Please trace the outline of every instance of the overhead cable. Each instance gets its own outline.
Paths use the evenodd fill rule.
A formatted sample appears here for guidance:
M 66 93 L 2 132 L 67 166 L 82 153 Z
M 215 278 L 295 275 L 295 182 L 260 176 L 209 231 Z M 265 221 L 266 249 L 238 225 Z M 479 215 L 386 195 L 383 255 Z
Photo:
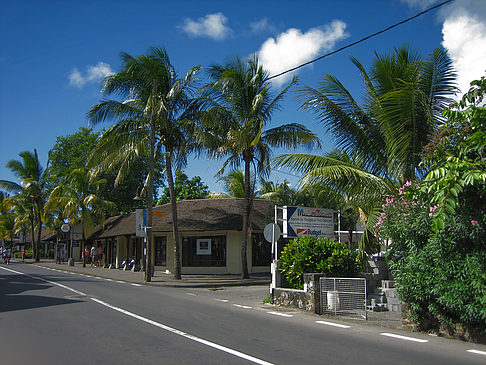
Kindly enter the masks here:
M 413 16 L 392 25 L 386 28 L 365 37 L 359 40 L 354 42 L 314 59 L 292 68 L 275 75 L 269 77 L 268 80 L 281 76 L 287 73 L 292 72 L 298 69 L 332 55 L 362 42 L 392 29 L 400 25 L 410 21 L 427 13 L 454 1 L 455 0 L 447 0 L 429 8 Z

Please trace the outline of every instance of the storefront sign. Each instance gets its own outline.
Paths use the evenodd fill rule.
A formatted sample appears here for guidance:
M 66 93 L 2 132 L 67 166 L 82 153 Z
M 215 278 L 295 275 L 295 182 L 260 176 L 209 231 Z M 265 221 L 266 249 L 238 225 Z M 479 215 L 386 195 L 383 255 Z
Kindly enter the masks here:
M 197 239 L 196 250 L 197 255 L 211 255 L 211 239 Z
M 316 237 L 326 237 L 331 239 L 334 238 L 334 230 L 333 209 L 325 209 L 305 207 L 293 207 L 283 206 L 283 237 L 288 238 L 303 237 L 301 236 L 310 235 Z

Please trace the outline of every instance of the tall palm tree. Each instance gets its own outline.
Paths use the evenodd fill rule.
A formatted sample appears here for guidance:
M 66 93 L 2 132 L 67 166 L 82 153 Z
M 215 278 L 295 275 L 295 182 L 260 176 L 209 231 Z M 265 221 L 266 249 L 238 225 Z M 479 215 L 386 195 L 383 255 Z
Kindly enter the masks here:
M 272 113 L 279 108 L 279 103 L 289 89 L 296 81 L 295 79 L 273 98 L 271 94 L 268 74 L 259 63 L 255 56 L 246 61 L 238 57 L 224 66 L 214 65 L 209 68 L 210 83 L 204 87 L 203 91 L 209 106 L 203 125 L 205 132 L 201 136 L 203 143 L 208 149 L 210 156 L 214 158 L 227 158 L 218 174 L 222 174 L 228 165 L 237 170 L 243 164 L 245 193 L 242 234 L 241 261 L 243 278 L 249 278 L 246 251 L 254 193 L 251 178 L 252 174 L 263 176 L 268 176 L 270 169 L 270 159 L 271 147 L 281 147 L 294 148 L 301 144 L 311 146 L 319 143 L 318 138 L 306 128 L 299 124 L 288 124 L 277 127 L 266 129 L 271 120 Z
M 387 55 L 377 54 L 369 75 L 358 60 L 352 59 L 362 76 L 365 88 L 364 102 L 361 106 L 339 80 L 331 75 L 324 75 L 318 88 L 305 87 L 300 92 L 304 101 L 302 107 L 311 110 L 335 137 L 337 146 L 345 151 L 353 160 L 340 159 L 335 156 L 293 155 L 283 155 L 275 162 L 279 166 L 286 166 L 304 173 L 303 183 L 323 181 L 346 193 L 349 199 L 365 209 L 368 218 L 366 231 L 360 245 L 362 259 L 365 251 L 376 249 L 372 232 L 384 195 L 394 195 L 402 183 L 425 176 L 420 164 L 423 149 L 431 140 L 432 134 L 444 121 L 441 112 L 447 107 L 456 91 L 455 74 L 452 63 L 445 50 L 437 49 L 425 60 L 407 47 L 402 47 Z
M 62 209 L 62 215 L 70 219 L 73 223 L 79 221 L 82 226 L 82 241 L 81 252 L 83 259 L 83 267 L 85 267 L 86 261 L 84 255 L 84 251 L 87 235 L 96 223 L 103 224 L 105 218 L 105 214 L 111 212 L 115 209 L 115 204 L 97 197 L 98 190 L 106 183 L 106 179 L 98 179 L 83 169 L 74 169 L 68 176 L 63 179 L 63 183 L 54 188 L 50 195 L 45 207 L 47 211 L 50 211 Z
M 172 208 L 174 252 L 174 279 L 181 279 L 180 245 L 176 199 L 174 186 L 173 167 L 180 168 L 186 163 L 186 156 L 195 147 L 193 140 L 195 121 L 199 105 L 194 97 L 194 75 L 201 67 L 195 67 L 188 71 L 184 78 L 179 79 L 165 49 L 152 47 L 146 55 L 134 57 L 126 53 L 122 53 L 123 67 L 122 71 L 106 78 L 103 91 L 104 95 L 118 95 L 122 100 L 106 100 L 90 109 L 88 116 L 93 124 L 112 119 L 116 123 L 102 135 L 91 159 L 100 171 L 121 167 L 117 180 L 121 179 L 129 166 L 139 155 L 142 150 L 149 150 L 149 171 L 144 189 L 147 194 L 147 260 L 145 280 L 151 281 L 151 267 L 153 187 L 154 165 L 155 159 L 164 158 Z
M 43 212 L 45 200 L 45 186 L 44 171 L 40 163 L 37 152 L 34 148 L 34 153 L 26 151 L 20 153 L 21 160 L 12 160 L 8 161 L 6 166 L 21 180 L 20 184 L 10 181 L 4 180 L 0 180 L 0 187 L 13 192 L 22 193 L 23 197 L 27 199 L 32 216 L 32 231 L 33 249 L 35 261 L 39 261 L 39 247 L 41 239 L 41 234 L 43 222 Z M 37 227 L 37 240 L 35 240 L 35 230 Z

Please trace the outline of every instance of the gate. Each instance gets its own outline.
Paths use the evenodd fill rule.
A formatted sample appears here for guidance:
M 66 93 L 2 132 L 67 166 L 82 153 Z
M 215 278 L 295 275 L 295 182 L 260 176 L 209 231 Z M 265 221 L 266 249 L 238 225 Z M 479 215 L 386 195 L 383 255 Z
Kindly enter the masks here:
M 321 314 L 330 314 L 363 319 L 367 319 L 366 310 L 366 279 L 362 278 L 334 278 L 322 277 L 320 279 L 321 297 Z

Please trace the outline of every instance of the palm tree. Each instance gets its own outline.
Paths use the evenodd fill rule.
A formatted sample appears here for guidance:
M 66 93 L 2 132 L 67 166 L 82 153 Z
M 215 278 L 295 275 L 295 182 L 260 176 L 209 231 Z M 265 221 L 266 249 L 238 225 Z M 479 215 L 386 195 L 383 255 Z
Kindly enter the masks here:
M 453 94 L 457 91 L 452 63 L 445 50 L 437 49 L 426 59 L 422 59 L 407 47 L 403 47 L 388 55 L 377 54 L 369 76 L 359 61 L 353 58 L 353 62 L 361 73 L 365 87 L 362 107 L 335 76 L 324 75 L 319 88 L 306 87 L 300 90 L 304 109 L 312 110 L 334 136 L 338 147 L 345 151 L 353 160 L 342 159 L 336 156 L 285 155 L 276 160 L 276 166 L 286 166 L 305 174 L 302 180 L 303 184 L 322 181 L 345 193 L 350 201 L 361 207 L 368 217 L 367 228 L 360 245 L 362 259 L 365 252 L 376 249 L 373 228 L 384 196 L 396 194 L 398 186 L 409 180 L 414 180 L 425 175 L 420 165 L 423 148 L 431 141 L 432 134 L 444 120 L 441 113 L 452 100 Z
M 83 258 L 83 267 L 85 267 L 86 261 L 84 255 L 84 249 L 86 242 L 86 238 L 91 229 L 98 223 L 102 225 L 105 217 L 105 213 L 109 213 L 115 209 L 115 204 L 111 202 L 99 198 L 96 194 L 102 186 L 106 183 L 106 179 L 98 179 L 93 175 L 82 169 L 74 169 L 68 176 L 64 178 L 64 182 L 54 188 L 50 195 L 45 207 L 47 211 L 50 211 L 62 209 L 62 215 L 70 219 L 73 223 L 79 221 L 82 226 L 82 242 L 81 251 Z M 72 256 L 72 249 L 70 251 Z
M 255 56 L 246 61 L 238 57 L 224 66 L 214 65 L 209 68 L 211 82 L 202 89 L 209 106 L 208 110 L 203 121 L 203 132 L 200 136 L 204 146 L 208 148 L 209 155 L 214 158 L 228 157 L 217 174 L 223 174 L 226 167 L 230 166 L 234 169 L 238 169 L 242 164 L 244 173 L 244 205 L 241 256 L 243 278 L 249 278 L 246 251 L 254 192 L 251 180 L 252 173 L 262 176 L 268 176 L 270 169 L 270 157 L 271 147 L 281 147 L 294 148 L 301 144 L 311 146 L 315 144 L 319 145 L 318 138 L 306 128 L 299 124 L 290 124 L 268 129 L 264 129 L 270 122 L 272 114 L 277 109 L 280 101 L 289 89 L 296 81 L 295 79 L 278 94 L 272 97 L 267 73 L 259 63 Z
M 245 196 L 244 176 L 244 172 L 240 170 L 233 170 L 227 174 L 218 178 L 218 181 L 222 182 L 226 194 L 220 192 L 218 196 L 232 197 L 237 198 L 244 198 Z M 251 179 L 252 186 L 254 184 L 254 179 Z
M 104 95 L 116 94 L 124 100 L 105 100 L 91 109 L 88 115 L 91 122 L 95 124 L 107 120 L 113 120 L 116 124 L 103 134 L 91 160 L 96 162 L 99 171 L 108 170 L 121 166 L 117 181 L 121 179 L 129 166 L 140 154 L 142 150 L 149 151 L 149 171 L 144 189 L 147 195 L 147 260 L 145 280 L 151 282 L 151 249 L 154 163 L 157 158 L 164 158 L 172 208 L 174 251 L 174 279 L 181 279 L 180 246 L 177 209 L 173 175 L 173 167 L 180 169 L 186 162 L 186 155 L 195 148 L 192 136 L 199 104 L 193 96 L 194 75 L 201 67 L 193 67 L 182 79 L 178 78 L 165 49 L 152 47 L 147 55 L 135 57 L 122 52 L 123 67 L 122 71 L 105 79 Z
M 35 261 L 39 262 L 39 246 L 41 239 L 41 233 L 43 222 L 43 211 L 45 199 L 45 188 L 44 171 L 39 161 L 37 152 L 34 148 L 34 153 L 27 151 L 18 154 L 23 160 L 12 160 L 8 161 L 6 166 L 21 180 L 20 184 L 10 181 L 4 180 L 0 180 L 0 187 L 12 192 L 22 193 L 23 198 L 27 200 L 32 218 L 32 223 L 31 227 L 32 231 L 33 249 Z M 37 240 L 35 240 L 35 228 L 37 228 Z

